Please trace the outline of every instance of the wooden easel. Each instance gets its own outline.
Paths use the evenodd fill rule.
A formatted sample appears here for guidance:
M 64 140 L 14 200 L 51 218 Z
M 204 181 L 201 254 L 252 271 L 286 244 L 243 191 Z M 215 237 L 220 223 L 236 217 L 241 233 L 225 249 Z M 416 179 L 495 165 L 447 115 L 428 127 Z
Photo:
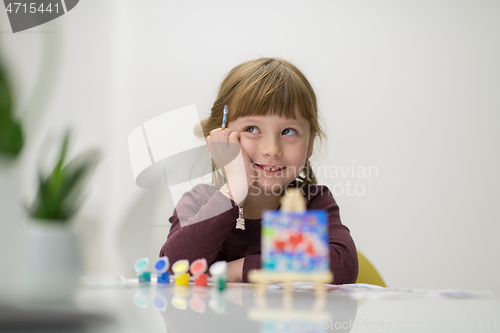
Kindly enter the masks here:
M 291 282 L 305 281 L 315 283 L 316 296 L 324 296 L 325 292 L 324 283 L 329 283 L 333 281 L 333 275 L 331 271 L 313 272 L 279 272 L 260 270 L 255 270 L 248 273 L 249 282 L 258 283 L 257 290 L 259 294 L 264 294 L 268 283 L 284 283 L 284 295 L 291 295 Z M 288 212 L 306 212 L 305 200 L 300 189 L 292 188 L 287 190 L 285 194 L 281 199 L 281 211 Z

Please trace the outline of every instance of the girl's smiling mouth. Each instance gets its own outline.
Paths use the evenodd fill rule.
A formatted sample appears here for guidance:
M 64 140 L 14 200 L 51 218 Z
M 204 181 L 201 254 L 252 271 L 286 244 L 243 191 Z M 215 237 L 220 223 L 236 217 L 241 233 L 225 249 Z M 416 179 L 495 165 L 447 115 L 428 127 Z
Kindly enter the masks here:
M 257 168 L 269 173 L 275 173 L 281 171 L 282 171 L 287 168 L 286 167 L 278 166 L 265 165 L 261 165 L 256 163 L 253 164 L 257 166 Z

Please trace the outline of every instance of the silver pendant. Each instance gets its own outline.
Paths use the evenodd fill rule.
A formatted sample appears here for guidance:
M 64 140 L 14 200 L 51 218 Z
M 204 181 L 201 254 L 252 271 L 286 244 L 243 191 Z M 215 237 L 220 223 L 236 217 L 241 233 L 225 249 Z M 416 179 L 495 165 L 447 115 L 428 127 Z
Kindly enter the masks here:
M 236 229 L 246 230 L 245 229 L 245 219 L 240 217 L 236 219 Z

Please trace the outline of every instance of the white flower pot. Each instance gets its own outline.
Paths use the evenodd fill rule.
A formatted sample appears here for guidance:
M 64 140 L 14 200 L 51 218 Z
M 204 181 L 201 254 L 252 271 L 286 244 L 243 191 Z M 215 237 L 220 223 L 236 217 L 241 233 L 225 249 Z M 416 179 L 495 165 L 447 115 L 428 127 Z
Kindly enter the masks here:
M 20 278 L 22 289 L 22 301 L 33 303 L 64 303 L 71 302 L 77 289 L 80 270 L 80 258 L 76 235 L 66 222 L 46 220 L 32 220 L 27 221 L 26 228 L 22 236 L 22 242 L 21 257 L 19 262 L 21 274 Z

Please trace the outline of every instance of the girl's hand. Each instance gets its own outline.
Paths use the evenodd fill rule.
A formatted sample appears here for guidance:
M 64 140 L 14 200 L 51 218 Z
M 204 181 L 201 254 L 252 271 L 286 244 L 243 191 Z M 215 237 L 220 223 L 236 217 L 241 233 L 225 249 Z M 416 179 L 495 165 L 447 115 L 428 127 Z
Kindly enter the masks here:
M 221 132 L 221 127 L 212 131 L 206 139 L 212 159 L 216 165 L 218 169 L 222 169 L 222 173 L 226 178 L 227 183 L 233 199 L 241 206 L 245 200 L 249 189 L 256 176 L 255 171 L 247 154 L 241 146 L 240 139 L 240 133 L 227 129 Z
M 230 282 L 242 282 L 242 275 L 244 260 L 246 258 L 241 258 L 227 263 L 227 281 Z

